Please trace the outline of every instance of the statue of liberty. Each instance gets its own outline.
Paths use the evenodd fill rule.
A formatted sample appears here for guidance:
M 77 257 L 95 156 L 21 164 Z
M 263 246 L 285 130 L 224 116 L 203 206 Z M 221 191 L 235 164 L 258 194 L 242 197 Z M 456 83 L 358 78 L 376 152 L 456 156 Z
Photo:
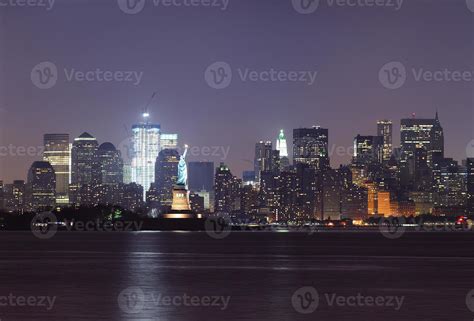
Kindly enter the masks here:
M 178 174 L 177 185 L 180 185 L 185 186 L 186 190 L 187 188 L 187 177 L 188 177 L 186 160 L 185 160 L 188 148 L 188 145 L 185 145 L 185 150 L 183 154 L 180 158 L 178 165 Z

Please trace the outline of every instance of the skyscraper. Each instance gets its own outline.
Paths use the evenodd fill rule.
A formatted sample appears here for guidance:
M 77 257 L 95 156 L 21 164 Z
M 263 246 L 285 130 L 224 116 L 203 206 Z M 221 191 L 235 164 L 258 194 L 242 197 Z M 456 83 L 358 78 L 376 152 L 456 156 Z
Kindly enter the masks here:
M 221 163 L 219 167 L 216 169 L 215 180 L 215 212 L 221 212 L 230 214 L 235 208 L 236 202 L 239 197 L 241 181 L 234 176 L 232 174 L 229 168 L 225 164 Z
M 214 162 L 188 162 L 188 172 L 189 170 L 188 176 L 189 181 L 188 183 L 190 192 L 208 191 L 209 192 L 213 190 L 214 182 Z
M 4 184 L 2 180 L 0 180 L 0 210 L 3 210 L 5 205 L 4 200 Z
M 173 193 L 172 195 L 173 185 L 177 183 L 178 169 L 178 165 L 180 158 L 178 151 L 174 149 L 164 149 L 160 152 L 156 161 L 155 168 L 155 186 L 158 198 L 157 200 L 161 206 L 171 206 L 173 199 Z
M 280 153 L 280 157 L 288 157 L 288 153 L 286 137 L 285 136 L 283 128 L 280 132 L 276 142 L 276 151 L 277 149 Z
M 120 151 L 116 149 L 114 145 L 108 142 L 107 142 L 100 145 L 97 152 L 97 162 L 99 167 L 98 169 L 100 177 L 100 184 L 109 185 L 117 185 L 123 183 L 123 168 L 124 166 Z
M 177 149 L 178 147 L 178 135 L 176 134 L 166 134 L 162 133 L 160 137 L 160 150 L 169 149 Z
M 143 123 L 132 126 L 132 142 L 133 146 L 131 167 L 132 171 L 132 182 L 136 183 L 142 186 L 144 190 L 143 196 L 145 201 L 146 193 L 155 179 L 155 163 L 160 150 L 160 125 L 156 124 L 152 124 L 148 122 L 149 115 L 145 113 Z
M 29 207 L 33 210 L 48 210 L 53 208 L 56 203 L 56 177 L 53 166 L 49 162 L 37 161 L 32 164 L 29 170 L 28 175 L 27 189 L 28 191 Z
M 393 144 L 393 126 L 392 121 L 388 120 L 381 120 L 377 122 L 377 136 L 382 136 L 383 138 L 383 143 L 382 154 L 383 152 L 382 161 L 386 162 L 390 160 L 392 154 Z
M 261 141 L 255 144 L 255 150 L 254 166 L 255 172 L 255 180 L 258 184 L 260 182 L 261 172 L 266 171 L 271 171 L 272 167 L 272 142 L 268 141 Z
M 25 208 L 26 186 L 24 180 L 16 180 L 11 184 L 6 184 L 4 187 L 4 201 L 5 207 L 8 211 L 15 212 L 22 212 Z
M 97 184 L 98 175 L 96 178 L 97 160 L 98 141 L 93 136 L 85 132 L 75 139 L 73 145 L 71 152 L 71 184 L 81 186 L 85 184 Z
M 368 164 L 376 162 L 382 162 L 383 158 L 383 136 L 365 136 L 357 135 L 354 139 L 354 158 L 353 160 L 355 164 Z
M 56 179 L 56 195 L 58 204 L 67 204 L 69 201 L 69 184 L 71 180 L 71 145 L 69 141 L 69 134 L 44 134 L 44 147 L 43 160 L 50 163 L 55 171 Z
M 467 192 L 468 202 L 467 200 L 468 208 L 468 213 L 470 214 L 474 214 L 474 158 L 468 158 L 466 162 L 467 172 Z
M 289 166 L 290 164 L 288 156 L 288 152 L 287 141 L 284 132 L 283 128 L 280 132 L 276 142 L 276 150 L 279 151 L 280 163 L 281 169 L 283 169 Z
M 428 164 L 431 169 L 432 167 L 434 154 L 440 155 L 440 157 L 444 157 L 444 134 L 438 116 L 437 112 L 435 119 L 418 119 L 414 118 L 401 120 L 401 145 L 402 151 L 401 160 L 405 162 L 414 155 L 416 148 L 424 148 L 428 154 Z
M 293 134 L 293 155 L 294 163 L 296 164 L 300 163 L 307 164 L 316 169 L 321 170 L 327 169 L 330 165 L 329 161 L 328 138 L 328 129 L 325 129 L 318 126 L 314 126 L 311 128 L 306 128 L 294 129 Z

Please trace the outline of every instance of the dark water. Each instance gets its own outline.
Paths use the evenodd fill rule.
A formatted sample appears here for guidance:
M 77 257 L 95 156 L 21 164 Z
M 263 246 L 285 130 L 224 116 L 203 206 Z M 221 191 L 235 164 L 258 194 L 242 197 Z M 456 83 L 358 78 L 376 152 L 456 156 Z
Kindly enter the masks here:
M 407 233 L 401 239 L 389 240 L 376 233 L 319 233 L 312 235 L 300 233 L 236 232 L 222 240 L 211 239 L 206 233 L 97 233 L 62 232 L 47 240 L 39 240 L 30 233 L 5 232 L 0 234 L 0 317 L 1 321 L 16 320 L 161 320 L 165 321 L 218 320 L 474 320 L 474 314 L 466 305 L 466 296 L 474 286 L 474 233 Z M 337 295 L 344 301 L 358 295 L 385 301 L 380 306 L 329 304 L 327 298 Z M 55 298 L 54 304 L 23 306 L 5 304 L 8 295 L 39 301 L 41 297 Z M 319 295 L 319 301 L 304 289 L 296 293 L 294 305 L 292 299 L 294 292 L 305 286 L 313 287 Z M 395 297 L 404 299 L 398 310 L 389 304 Z M 310 312 L 314 302 L 320 302 L 315 311 L 309 314 L 303 314 L 297 311 Z M 309 308 L 305 310 L 301 303 L 309 303 Z M 169 297 L 170 302 L 165 302 L 163 297 Z

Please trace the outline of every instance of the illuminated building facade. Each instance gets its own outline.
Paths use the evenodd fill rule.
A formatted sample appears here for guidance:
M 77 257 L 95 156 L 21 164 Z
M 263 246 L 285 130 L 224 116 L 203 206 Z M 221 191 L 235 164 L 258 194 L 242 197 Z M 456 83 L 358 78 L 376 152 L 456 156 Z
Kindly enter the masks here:
M 290 164 L 288 156 L 288 151 L 287 142 L 283 128 L 280 132 L 276 142 L 276 149 L 279 153 L 280 161 L 280 166 L 282 170 L 288 167 Z
M 387 163 L 390 159 L 392 155 L 393 145 L 393 126 L 392 121 L 388 120 L 381 120 L 377 122 L 377 136 L 381 136 L 383 138 L 382 153 L 382 161 Z
M 369 164 L 377 162 L 382 162 L 383 154 L 383 136 L 363 136 L 359 135 L 354 138 L 354 158 L 353 160 L 355 164 Z
M 254 161 L 255 177 L 255 181 L 260 184 L 261 174 L 263 172 L 268 172 L 272 170 L 272 159 L 273 153 L 272 142 L 268 141 L 261 141 L 255 144 L 255 157 Z
M 28 175 L 27 189 L 28 191 L 28 207 L 33 210 L 51 210 L 56 204 L 56 177 L 53 166 L 49 162 L 41 161 L 37 161 L 32 164 L 29 170 Z
M 295 164 L 302 163 L 307 164 L 319 170 L 324 170 L 329 168 L 328 130 L 317 126 L 310 128 L 306 128 L 294 129 L 293 134 L 293 159 Z
M 16 180 L 11 184 L 5 184 L 4 189 L 4 206 L 7 211 L 14 212 L 23 212 L 25 205 L 26 183 L 22 180 Z
M 43 160 L 50 163 L 55 171 L 56 179 L 56 200 L 58 204 L 69 204 L 69 185 L 71 181 L 71 145 L 69 141 L 69 134 L 46 134 L 44 137 L 44 145 Z
M 131 171 L 132 169 L 132 182 L 141 185 L 146 192 L 155 180 L 155 163 L 160 151 L 160 125 L 147 123 L 144 123 L 132 126 L 132 143 L 133 145 Z M 145 201 L 145 192 L 143 197 Z
M 123 170 L 124 166 L 120 151 L 116 149 L 113 144 L 108 142 L 100 145 L 97 152 L 97 162 L 99 167 L 98 169 L 100 177 L 100 184 L 105 185 L 117 185 L 123 183 Z
M 177 149 L 178 147 L 178 134 L 161 134 L 160 137 L 160 150 L 169 149 Z
M 96 170 L 97 168 L 97 152 L 99 144 L 98 145 L 97 139 L 88 133 L 82 133 L 79 137 L 74 139 L 74 141 L 71 152 L 71 161 L 72 165 L 71 176 L 71 183 L 74 185 L 81 186 L 85 184 L 96 184 L 98 178 Z
M 155 187 L 157 194 L 157 201 L 160 206 L 171 206 L 173 201 L 173 192 L 172 194 L 173 186 L 177 183 L 178 173 L 178 165 L 180 158 L 178 151 L 174 149 L 164 149 L 160 152 L 156 161 L 155 168 Z
M 409 158 L 414 157 L 416 148 L 424 148 L 427 152 L 428 167 L 432 168 L 433 162 L 433 158 L 434 154 L 444 157 L 444 135 L 437 112 L 435 119 L 418 119 L 414 118 L 401 120 L 401 143 L 402 153 L 401 158 L 402 162 L 406 162 Z
M 237 179 L 231 172 L 229 168 L 222 162 L 216 170 L 215 177 L 215 204 L 214 208 L 216 213 L 226 213 L 230 214 L 236 207 L 236 202 L 240 197 L 240 190 L 241 180 Z
M 467 207 L 469 214 L 474 214 L 474 158 L 468 158 L 466 162 L 467 184 L 467 189 L 468 205 Z

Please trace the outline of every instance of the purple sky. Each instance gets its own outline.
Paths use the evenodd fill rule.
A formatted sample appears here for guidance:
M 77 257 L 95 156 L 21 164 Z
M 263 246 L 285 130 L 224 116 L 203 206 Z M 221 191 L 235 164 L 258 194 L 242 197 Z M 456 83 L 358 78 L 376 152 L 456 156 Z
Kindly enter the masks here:
M 474 13 L 469 10 L 465 0 L 405 0 L 400 10 L 384 7 L 331 7 L 328 0 L 322 0 L 317 10 L 310 14 L 299 14 L 293 7 L 291 0 L 231 0 L 226 10 L 214 7 L 153 7 L 153 0 L 148 0 L 144 9 L 136 15 L 122 13 L 115 0 L 57 0 L 52 9 L 24 7 L 0 7 L 0 146 L 41 146 L 43 133 L 70 133 L 73 138 L 87 130 L 102 142 L 109 141 L 117 145 L 127 137 L 126 129 L 139 119 L 139 113 L 152 93 L 158 90 L 158 98 L 151 105 L 152 120 L 161 124 L 163 131 L 179 133 L 183 144 L 220 150 L 215 156 L 208 156 L 208 150 L 196 151 L 191 159 L 226 161 L 235 175 L 240 175 L 242 170 L 251 169 L 255 142 L 262 139 L 274 141 L 280 128 L 285 128 L 291 148 L 292 128 L 320 125 L 329 129 L 331 146 L 350 147 L 356 134 L 375 134 L 376 120 L 385 118 L 394 120 L 395 144 L 399 144 L 399 120 L 415 113 L 420 117 L 433 117 L 437 107 L 445 131 L 447 156 L 460 160 L 466 157 L 466 146 L 474 138 L 473 119 L 474 81 L 454 82 L 444 79 L 439 82 L 416 81 L 411 69 L 463 71 L 474 72 Z M 238 70 L 318 71 L 314 85 L 298 82 L 256 82 L 240 80 Z M 89 82 L 67 81 L 64 70 L 97 70 L 144 72 L 139 86 L 128 82 Z M 16 178 L 23 179 L 34 157 L 21 156 L 15 154 L 0 155 L 0 178 L 8 182 Z M 378 78 L 381 67 L 392 61 L 399 61 L 406 67 L 408 75 L 404 86 L 394 91 L 383 87 Z M 234 72 L 231 86 L 219 91 L 206 84 L 204 74 L 207 67 L 217 61 L 227 62 Z M 30 77 L 33 67 L 45 60 L 54 63 L 60 72 L 54 88 L 42 90 L 36 87 Z M 349 155 L 332 155 L 332 166 L 348 162 Z

